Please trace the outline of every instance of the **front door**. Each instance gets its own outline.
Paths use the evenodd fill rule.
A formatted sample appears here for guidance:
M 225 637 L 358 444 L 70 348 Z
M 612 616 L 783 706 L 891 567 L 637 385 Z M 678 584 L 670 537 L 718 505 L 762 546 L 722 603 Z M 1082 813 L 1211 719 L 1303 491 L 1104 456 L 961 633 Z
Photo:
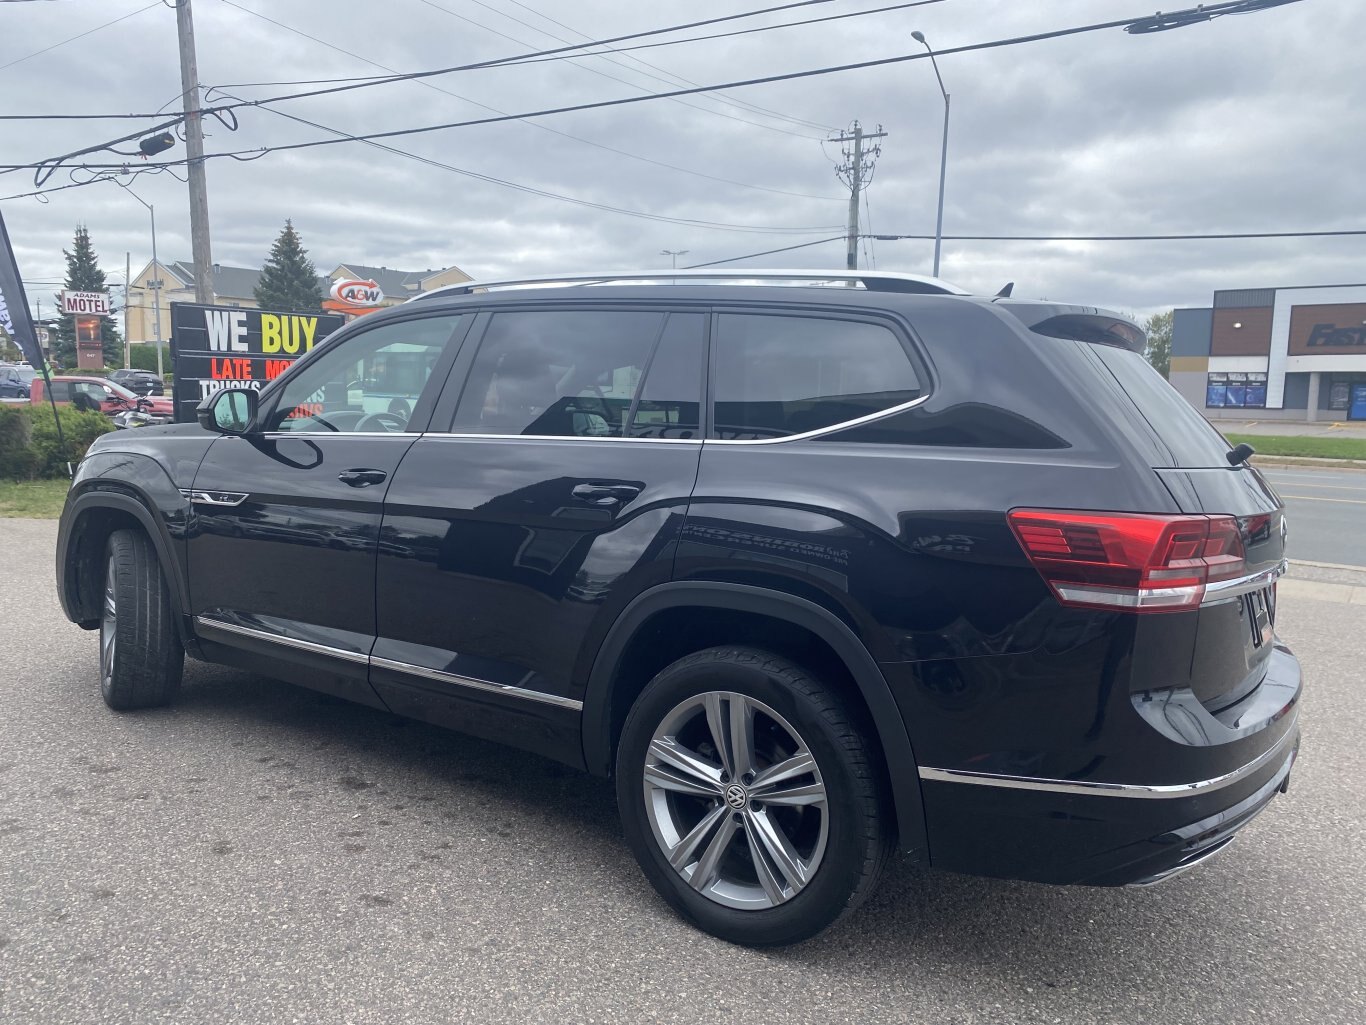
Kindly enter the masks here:
M 437 390 L 468 318 L 450 315 L 398 320 L 334 339 L 293 369 L 262 402 L 259 433 L 215 440 L 194 480 L 188 556 L 192 609 L 202 641 L 240 647 L 311 664 L 332 659 L 363 684 L 375 630 L 374 563 L 383 499 L 395 471 L 429 419 Z
M 463 352 L 441 404 L 448 421 L 416 441 L 387 493 L 378 556 L 378 635 L 370 680 L 393 710 L 574 761 L 580 755 L 574 663 L 597 624 L 646 587 L 670 579 L 673 551 L 698 470 L 701 442 L 699 415 L 707 316 L 700 312 L 630 309 L 539 309 L 489 315 L 477 350 Z

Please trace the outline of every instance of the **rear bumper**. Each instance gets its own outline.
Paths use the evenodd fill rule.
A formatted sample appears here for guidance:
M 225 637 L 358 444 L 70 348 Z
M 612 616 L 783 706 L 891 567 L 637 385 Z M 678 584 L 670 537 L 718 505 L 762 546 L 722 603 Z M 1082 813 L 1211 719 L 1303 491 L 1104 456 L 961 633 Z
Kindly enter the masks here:
M 1064 884 L 1117 885 L 1155 883 L 1193 866 L 1229 843 L 1234 835 L 1285 789 L 1300 746 L 1298 725 L 1292 721 L 1276 746 L 1226 776 L 1163 787 L 1105 785 L 1080 789 L 1066 780 L 980 780 L 965 786 L 961 778 L 951 782 L 932 771 L 921 777 L 934 865 L 973 874 Z
M 936 867 L 978 875 L 1065 884 L 1119 885 L 1157 882 L 1214 854 L 1284 790 L 1299 749 L 1298 706 L 1302 683 L 1298 660 L 1278 642 L 1257 691 L 1217 716 L 1204 710 L 1184 688 L 1136 693 L 1124 687 L 1083 689 L 1079 673 L 1062 686 L 1055 659 L 1035 665 L 1029 657 L 969 660 L 970 671 L 953 678 L 964 686 L 928 691 L 926 683 L 939 683 L 919 666 L 917 675 L 900 677 L 903 708 L 928 692 L 939 698 L 940 730 L 916 730 L 917 753 L 931 860 Z M 977 755 L 943 738 L 960 736 L 972 726 Z M 908 724 L 928 722 L 924 703 Z M 958 730 L 946 729 L 945 709 L 951 710 Z M 984 735 L 1000 745 L 984 751 Z

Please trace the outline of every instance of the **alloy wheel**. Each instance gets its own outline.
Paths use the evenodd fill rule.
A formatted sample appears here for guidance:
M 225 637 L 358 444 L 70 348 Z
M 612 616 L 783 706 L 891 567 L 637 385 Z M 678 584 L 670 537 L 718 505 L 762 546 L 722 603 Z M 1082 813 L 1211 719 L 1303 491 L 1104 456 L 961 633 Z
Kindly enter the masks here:
M 656 729 L 647 752 L 643 776 L 646 811 L 655 838 L 672 868 L 701 894 L 722 905 L 745 910 L 765 910 L 788 902 L 813 880 L 826 849 L 829 824 L 827 794 L 817 761 L 796 729 L 773 708 L 745 694 L 717 691 L 692 696 L 675 707 Z
M 116 642 L 117 604 L 115 594 L 115 568 L 114 561 L 111 557 L 108 561 L 100 627 L 100 661 L 102 681 L 106 689 L 112 687 Z

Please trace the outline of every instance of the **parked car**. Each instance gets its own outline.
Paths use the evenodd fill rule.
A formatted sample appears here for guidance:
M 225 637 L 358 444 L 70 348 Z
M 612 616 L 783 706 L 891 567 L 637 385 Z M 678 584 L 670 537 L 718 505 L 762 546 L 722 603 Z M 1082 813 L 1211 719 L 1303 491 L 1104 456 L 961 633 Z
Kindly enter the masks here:
M 940 281 L 908 275 L 742 271 L 588 276 L 452 286 L 351 323 L 259 392 L 228 387 L 201 403 L 198 422 L 119 432 L 98 439 L 79 468 L 62 516 L 57 553 L 60 599 L 70 620 L 100 634 L 100 691 L 115 710 L 166 704 L 177 695 L 185 652 L 502 742 L 614 779 L 627 843 L 666 902 L 701 928 L 738 944 L 784 944 L 814 935 L 867 896 L 894 850 L 939 869 L 1055 883 L 1152 884 L 1211 857 L 1286 787 L 1298 749 L 1299 663 L 1273 631 L 1287 535 L 1283 503 L 1262 475 L 1142 360 L 1143 332 L 1123 316 L 1090 307 L 973 296 Z M 378 378 L 411 412 L 370 409 L 366 389 Z M 378 367 L 397 358 L 414 370 L 404 395 Z
M 25 365 L 6 365 L 0 367 L 0 397 L 7 398 L 25 398 L 29 396 L 30 384 L 36 375 L 36 371 L 32 367 Z
M 99 376 L 51 376 L 54 400 L 59 404 L 68 403 L 85 410 L 103 412 L 111 416 L 128 409 L 141 409 L 168 422 L 174 415 L 174 404 L 171 398 L 140 396 L 124 387 Z M 43 379 L 39 377 L 33 380 L 30 387 L 30 403 L 35 404 L 47 402 Z
M 122 386 L 139 395 L 161 396 L 166 394 L 165 384 L 162 378 L 152 371 L 136 369 L 118 369 L 111 372 L 108 376 L 108 380 Z

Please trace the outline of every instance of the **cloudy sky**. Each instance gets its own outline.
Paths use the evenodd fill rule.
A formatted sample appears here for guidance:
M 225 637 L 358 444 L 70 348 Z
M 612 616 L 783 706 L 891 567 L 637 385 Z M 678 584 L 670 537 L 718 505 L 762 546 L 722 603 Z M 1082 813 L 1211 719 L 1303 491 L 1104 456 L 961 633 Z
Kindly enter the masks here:
M 840 144 L 821 141 L 856 118 L 888 132 L 867 197 L 865 232 L 933 234 L 943 103 L 929 61 L 917 61 L 704 95 L 401 137 L 387 143 L 458 172 L 353 142 L 207 165 L 214 259 L 229 265 L 259 266 L 285 218 L 293 219 L 321 272 L 345 261 L 412 269 L 456 265 L 478 278 L 566 270 L 667 267 L 664 249 L 689 251 L 679 264 L 718 260 L 841 234 L 849 195 L 834 175 Z M 1366 5 L 1354 0 L 1307 1 L 1146 36 L 1116 29 L 943 57 L 939 64 L 952 99 L 945 235 L 1086 235 L 1298 231 L 1366 228 L 1366 82 L 1361 54 Z M 615 55 L 473 71 L 276 104 L 274 109 L 347 133 L 387 131 L 912 54 L 916 28 L 940 49 L 1153 13 L 1153 0 L 943 0 L 908 9 Z M 432 69 L 774 6 L 782 0 L 385 0 L 193 0 L 201 82 L 244 98 L 263 98 L 310 87 L 242 85 Z M 1179 242 L 945 242 L 941 276 L 983 293 L 1016 280 L 1016 294 L 1145 311 L 1208 303 L 1213 288 L 1358 282 L 1366 278 L 1366 238 Z M 0 3 L 0 114 L 148 112 L 180 104 L 174 10 L 154 0 L 39 0 Z M 32 170 L 0 174 L 0 201 L 32 300 L 48 301 L 76 224 L 87 225 L 110 281 L 122 281 L 125 251 L 136 269 L 150 257 L 147 210 L 110 181 L 33 198 L 1 198 L 33 189 Z M 138 121 L 1 121 L 0 159 L 17 163 L 51 157 L 138 129 Z M 336 136 L 262 108 L 243 109 L 236 133 L 211 123 L 206 151 L 246 150 Z M 161 259 L 190 258 L 186 186 L 165 173 L 139 175 L 131 188 L 156 207 Z M 897 0 L 832 0 L 653 41 L 888 7 Z M 886 270 L 930 272 L 931 241 L 877 242 L 859 258 Z M 749 260 L 749 266 L 843 267 L 842 241 Z M 64 168 L 47 185 L 74 180 Z

